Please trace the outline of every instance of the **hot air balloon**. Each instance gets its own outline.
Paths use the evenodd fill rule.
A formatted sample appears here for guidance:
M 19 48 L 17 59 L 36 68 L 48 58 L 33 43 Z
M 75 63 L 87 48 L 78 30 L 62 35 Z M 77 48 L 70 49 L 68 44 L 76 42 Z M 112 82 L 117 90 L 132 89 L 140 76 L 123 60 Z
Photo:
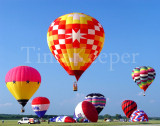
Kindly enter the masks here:
M 54 21 L 53 21 L 49 27 L 47 35 L 47 39 L 49 48 L 52 53 L 56 59 L 60 64 L 68 73 L 70 75 L 75 76 L 77 81 L 78 81 L 80 77 L 84 72 L 92 63 L 98 56 L 100 53 L 103 47 L 105 35 L 104 32 L 102 25 L 94 18 L 85 14 L 81 13 L 72 13 L 61 16 Z M 77 82 L 75 82 L 73 86 L 74 91 L 78 90 L 77 89 Z
M 71 123 L 75 123 L 76 121 L 72 118 L 68 116 L 57 116 L 54 120 L 56 121 L 54 122 L 58 122 Z
M 6 85 L 8 89 L 11 93 L 22 106 L 22 110 L 20 111 L 24 112 L 24 107 L 27 103 L 28 101 L 33 95 L 37 90 L 39 88 L 41 81 L 41 77 L 39 72 L 35 69 L 31 67 L 27 66 L 17 66 L 19 67 L 15 67 L 10 70 L 9 71 L 7 74 L 5 78 Z
M 39 118 L 42 118 L 45 114 L 49 107 L 50 103 L 49 99 L 45 97 L 37 97 L 33 99 L 32 102 L 32 108 L 35 113 L 36 113 Z
M 91 102 L 95 107 L 98 113 L 98 114 L 102 111 L 106 104 L 106 98 L 104 97 L 105 96 L 99 93 L 90 93 L 92 94 L 88 94 L 85 98 L 85 101 Z
M 124 102 L 123 100 L 121 107 L 122 105 L 122 109 L 125 114 L 127 118 L 130 118 L 131 114 L 137 109 L 137 105 L 136 102 L 135 102 L 131 100 L 125 100 Z
M 130 122 L 148 122 L 148 117 L 146 113 L 142 110 L 137 110 L 133 112 L 130 117 Z
M 151 84 L 155 78 L 156 72 L 155 74 L 155 70 L 151 67 L 147 66 L 143 66 L 141 67 L 137 67 L 134 69 L 133 69 L 132 73 L 132 77 L 133 79 L 142 90 L 144 90 L 144 95 L 145 97 L 145 92 L 147 89 Z
M 94 106 L 92 105 L 93 104 L 87 101 L 82 101 L 84 102 L 80 102 L 76 107 L 75 110 L 75 114 L 76 118 L 81 118 L 79 117 L 85 118 L 92 122 L 97 122 L 98 118 L 98 113 Z

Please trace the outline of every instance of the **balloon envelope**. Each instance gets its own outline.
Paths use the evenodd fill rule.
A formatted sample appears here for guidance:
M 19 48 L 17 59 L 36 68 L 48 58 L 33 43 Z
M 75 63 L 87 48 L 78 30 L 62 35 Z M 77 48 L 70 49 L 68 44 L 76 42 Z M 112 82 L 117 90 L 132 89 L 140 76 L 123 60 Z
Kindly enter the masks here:
M 75 111 L 75 115 L 77 118 L 82 117 L 82 118 L 86 118 L 90 121 L 93 122 L 97 122 L 98 118 L 98 113 L 94 106 L 92 105 L 93 104 L 87 101 L 82 101 L 84 102 L 81 102 L 76 106 Z
M 136 102 L 135 102 L 131 100 L 125 100 L 124 102 L 123 100 L 121 107 L 122 105 L 122 109 L 125 114 L 127 118 L 130 118 L 131 114 L 137 109 L 137 105 Z
M 76 121 L 72 118 L 68 116 L 57 116 L 55 120 L 56 122 L 60 122 L 71 123 L 75 123 Z
M 105 96 L 99 93 L 90 93 L 92 94 L 88 94 L 85 98 L 85 101 L 91 102 L 95 107 L 98 113 L 98 114 L 102 111 L 106 104 L 106 100 Z
M 143 66 L 141 67 L 137 67 L 133 69 L 132 73 L 132 77 L 133 79 L 142 90 L 146 91 L 147 89 L 151 84 L 155 78 L 156 72 L 155 74 L 155 70 L 151 67 L 147 66 Z
M 22 106 L 24 107 L 28 101 L 33 95 L 36 92 L 40 85 L 41 81 L 41 77 L 39 72 L 35 69 L 31 67 L 27 66 L 17 66 L 19 67 L 15 67 L 10 70 L 9 71 L 6 75 L 5 79 L 6 85 L 8 89 L 11 93 Z
M 133 112 L 130 118 L 130 121 L 133 122 L 148 122 L 148 117 L 146 113 L 142 110 L 137 110 Z
M 49 99 L 45 97 L 37 97 L 33 99 L 32 102 L 32 107 L 33 111 L 37 114 L 38 117 L 42 118 L 45 114 L 49 107 L 50 103 Z
M 51 24 L 49 27 L 47 35 L 47 39 L 49 48 L 52 53 L 56 59 L 60 64 L 68 73 L 70 75 L 72 75 L 76 77 L 77 81 L 83 73 L 92 63 L 97 57 L 100 53 L 103 47 L 104 41 L 104 37 L 105 37 L 103 28 L 101 24 L 94 18 L 85 14 L 81 13 L 71 13 L 62 16 L 58 18 L 53 22 Z

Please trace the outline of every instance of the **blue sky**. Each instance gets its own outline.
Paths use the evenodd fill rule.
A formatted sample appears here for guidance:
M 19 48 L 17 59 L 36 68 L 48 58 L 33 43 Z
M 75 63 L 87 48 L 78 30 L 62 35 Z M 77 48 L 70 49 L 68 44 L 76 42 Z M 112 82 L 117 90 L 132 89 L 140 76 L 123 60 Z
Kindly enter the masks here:
M 158 56 L 160 52 L 159 48 L 160 44 L 160 15 L 159 17 L 160 10 L 159 6 L 160 2 L 157 0 L 113 0 L 83 0 L 79 1 L 71 0 L 62 0 L 58 1 L 48 0 L 0 0 L 0 57 L 1 57 L 0 61 L 1 65 L 0 70 L 0 113 L 15 114 L 20 114 L 20 106 L 8 90 L 5 84 L 5 76 L 8 71 L 15 66 L 24 65 L 32 66 L 38 70 L 42 77 L 42 82 L 40 87 L 31 99 L 32 99 L 38 96 L 44 96 L 49 98 L 51 103 L 48 111 L 46 114 L 65 114 L 69 115 L 73 114 L 75 108 L 78 103 L 82 101 L 85 96 L 90 93 L 95 92 L 101 93 L 105 95 L 107 99 L 107 103 L 105 109 L 100 113 L 114 115 L 118 113 L 124 115 L 121 106 L 121 102 L 126 99 L 130 99 L 136 101 L 138 105 L 138 108 L 143 110 L 150 116 L 160 116 L 159 110 L 160 98 L 159 100 L 160 92 L 160 78 L 159 74 L 160 70 L 159 66 L 160 60 Z M 51 64 L 49 56 L 44 63 L 44 55 L 51 54 L 47 44 L 46 36 L 48 28 L 52 21 L 53 21 L 60 16 L 71 12 L 81 12 L 89 15 L 97 19 L 102 25 L 105 31 L 105 43 L 101 53 L 97 59 L 86 71 L 81 77 L 78 83 L 79 85 L 79 92 L 72 92 L 73 81 L 73 77 L 69 76 L 65 70 L 59 65 L 53 57 Z M 156 79 L 148 89 L 145 97 L 141 95 L 142 90 L 134 83 L 131 77 L 131 72 L 134 67 L 143 65 L 150 66 L 156 70 Z M 26 106 L 26 110 L 25 114 L 34 114 L 31 108 L 31 103 L 29 102 Z M 29 58 L 30 62 L 27 62 L 27 52 L 25 48 L 31 47 Z M 40 55 L 40 62 L 38 61 Z

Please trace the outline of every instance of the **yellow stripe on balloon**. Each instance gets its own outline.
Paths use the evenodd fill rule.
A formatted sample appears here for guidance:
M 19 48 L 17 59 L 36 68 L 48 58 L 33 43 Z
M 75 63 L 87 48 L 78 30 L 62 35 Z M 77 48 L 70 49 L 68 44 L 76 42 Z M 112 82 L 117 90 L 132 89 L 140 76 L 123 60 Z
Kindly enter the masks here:
M 7 82 L 6 86 L 7 86 L 8 89 L 11 93 L 16 99 L 16 100 L 27 99 L 29 100 L 37 90 L 39 88 L 40 84 L 39 82 L 39 84 L 36 82 L 31 82 L 27 83 L 26 81 L 19 82 L 17 81 L 14 85 L 13 82 Z

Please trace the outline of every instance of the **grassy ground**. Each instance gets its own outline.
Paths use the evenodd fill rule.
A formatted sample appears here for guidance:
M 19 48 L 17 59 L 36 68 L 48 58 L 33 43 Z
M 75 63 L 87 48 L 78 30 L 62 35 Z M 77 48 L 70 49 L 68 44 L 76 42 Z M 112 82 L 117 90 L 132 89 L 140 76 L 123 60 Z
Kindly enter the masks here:
M 96 123 L 59 123 L 51 122 L 49 125 L 47 122 L 43 122 L 40 124 L 34 124 L 34 126 L 106 126 L 115 125 L 113 126 L 122 125 L 147 125 L 151 126 L 153 124 L 159 124 L 160 126 L 160 120 L 150 120 L 149 122 L 145 123 L 138 123 L 122 122 L 105 122 L 101 120 L 100 120 Z M 5 120 L 3 125 L 0 121 L 0 126 L 17 126 L 18 124 L 17 125 L 17 120 Z M 24 124 L 21 126 L 27 126 L 30 124 Z

